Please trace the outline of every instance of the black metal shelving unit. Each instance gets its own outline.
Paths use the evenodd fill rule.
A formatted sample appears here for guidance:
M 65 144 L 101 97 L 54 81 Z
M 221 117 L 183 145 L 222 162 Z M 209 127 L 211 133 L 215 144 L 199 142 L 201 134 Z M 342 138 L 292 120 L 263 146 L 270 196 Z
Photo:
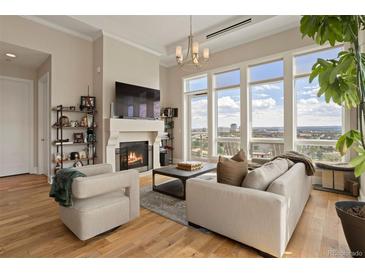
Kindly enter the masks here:
M 93 134 L 96 134 L 95 131 L 94 123 L 95 119 L 96 111 L 95 109 L 91 110 L 79 110 L 66 108 L 65 109 L 63 105 L 59 105 L 51 110 L 56 111 L 56 117 L 58 124 L 51 127 L 56 130 L 56 141 L 53 142 L 53 145 L 56 146 L 56 153 L 60 153 L 61 159 L 59 162 L 60 166 L 55 168 L 55 174 L 58 170 L 63 169 L 64 163 L 71 163 L 76 160 L 63 160 L 64 146 L 68 146 L 72 145 L 79 146 L 87 146 L 87 152 L 89 152 L 91 147 L 93 153 L 90 158 L 88 154 L 86 158 L 77 160 L 86 161 L 87 165 L 95 164 L 96 157 L 96 135 L 95 136 L 95 140 L 91 142 L 77 143 L 63 143 L 63 131 L 72 129 L 75 130 L 86 130 L 86 134 L 89 129 L 93 129 Z M 60 119 L 65 112 L 75 113 L 79 113 L 92 115 L 92 120 L 91 127 L 72 127 L 70 126 L 64 127 L 62 123 L 60 123 Z
M 177 108 L 173 108 L 169 107 L 161 109 L 161 119 L 163 119 L 164 123 L 164 131 L 168 134 L 161 139 L 162 147 L 162 148 L 166 150 L 168 159 L 168 164 L 173 164 L 174 139 L 174 118 L 176 118 L 178 114 Z

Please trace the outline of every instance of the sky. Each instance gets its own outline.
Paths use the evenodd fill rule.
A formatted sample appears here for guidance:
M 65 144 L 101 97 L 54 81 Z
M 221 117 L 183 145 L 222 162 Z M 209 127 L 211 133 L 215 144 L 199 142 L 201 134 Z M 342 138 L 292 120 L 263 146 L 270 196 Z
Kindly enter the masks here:
M 297 107 L 297 126 L 341 126 L 342 122 L 342 112 L 341 107 L 333 103 L 327 104 L 323 97 L 317 97 L 319 86 L 316 80 L 310 84 L 307 77 L 296 78 L 294 91 L 296 95 Z M 284 123 L 283 110 L 284 112 L 284 102 L 283 98 L 284 94 L 282 81 L 275 81 L 262 84 L 250 85 L 250 94 L 252 110 L 252 127 L 283 127 Z M 218 127 L 229 127 L 233 123 L 240 125 L 240 94 L 239 89 L 225 89 L 227 90 L 217 92 L 218 118 Z M 283 76 L 283 62 L 279 60 L 274 62 L 254 66 L 249 68 L 249 78 L 251 82 L 256 81 L 276 78 Z M 295 57 L 295 74 L 310 72 L 312 66 L 318 58 L 328 59 L 336 57 L 341 48 L 336 48 L 328 50 Z M 192 106 L 192 128 L 198 128 L 207 127 L 207 101 L 206 97 L 199 97 L 194 99 Z M 214 80 L 215 86 L 220 88 L 226 86 L 239 84 L 240 75 L 238 70 L 216 75 Z M 207 82 L 205 77 L 199 79 L 190 81 L 190 90 L 200 90 L 207 89 Z

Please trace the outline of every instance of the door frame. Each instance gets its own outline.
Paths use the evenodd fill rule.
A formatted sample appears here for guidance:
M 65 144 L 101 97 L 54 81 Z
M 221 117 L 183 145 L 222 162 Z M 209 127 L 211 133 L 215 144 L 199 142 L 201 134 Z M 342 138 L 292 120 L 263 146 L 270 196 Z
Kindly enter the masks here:
M 38 127 L 38 163 L 37 174 L 44 174 L 50 177 L 51 164 L 50 149 L 50 89 L 49 72 L 44 73 L 38 80 L 38 86 L 37 90 L 38 100 L 38 111 L 37 115 Z M 43 134 L 45 128 L 46 135 L 46 142 L 41 142 L 41 137 Z M 44 160 L 42 147 L 45 147 L 47 154 L 47 158 Z M 47 104 L 45 106 L 44 103 L 43 97 L 44 93 L 46 96 L 46 100 Z M 48 165 L 44 165 L 44 161 L 48 161 Z M 40 118 L 43 116 L 47 118 L 45 120 Z M 44 166 L 46 166 L 46 170 L 42 170 Z M 43 89 L 46 88 L 46 91 Z M 43 121 L 43 123 L 40 122 Z
M 18 82 L 27 83 L 29 86 L 30 95 L 29 106 L 29 116 L 28 114 L 29 121 L 28 125 L 29 135 L 29 150 L 28 169 L 29 173 L 35 173 L 36 171 L 34 157 L 34 132 L 35 134 L 34 125 L 34 115 L 35 117 L 34 108 L 34 82 L 33 80 L 14 77 L 12 77 L 0 75 L 0 81 L 1 79 L 5 80 L 9 80 Z

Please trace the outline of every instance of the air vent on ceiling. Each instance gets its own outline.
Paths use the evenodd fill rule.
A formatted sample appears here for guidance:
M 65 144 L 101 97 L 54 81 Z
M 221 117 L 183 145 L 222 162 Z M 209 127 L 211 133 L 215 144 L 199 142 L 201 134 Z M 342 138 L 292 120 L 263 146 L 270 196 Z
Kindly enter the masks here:
M 206 34 L 206 39 L 210 39 L 214 37 L 218 36 L 231 31 L 235 29 L 239 28 L 252 22 L 252 18 L 249 18 L 232 25 L 219 30 L 214 32 L 207 35 Z

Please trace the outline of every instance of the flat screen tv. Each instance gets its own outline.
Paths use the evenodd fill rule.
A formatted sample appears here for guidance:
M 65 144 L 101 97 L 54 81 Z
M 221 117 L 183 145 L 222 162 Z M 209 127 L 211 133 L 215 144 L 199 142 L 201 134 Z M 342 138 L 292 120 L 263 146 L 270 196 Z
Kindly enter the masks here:
M 148 88 L 119 82 L 116 82 L 116 101 L 114 110 L 116 115 L 120 118 L 133 119 L 159 119 L 160 115 L 160 91 L 155 89 Z

